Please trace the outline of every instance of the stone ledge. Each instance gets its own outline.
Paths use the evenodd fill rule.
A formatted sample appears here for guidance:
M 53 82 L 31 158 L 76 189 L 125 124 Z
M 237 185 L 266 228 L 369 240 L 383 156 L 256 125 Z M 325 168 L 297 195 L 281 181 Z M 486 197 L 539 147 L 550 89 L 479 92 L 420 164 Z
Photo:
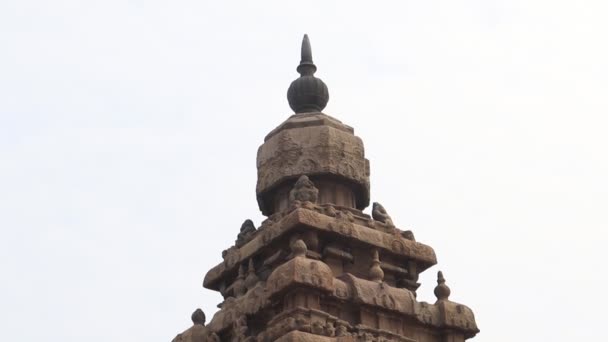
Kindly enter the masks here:
M 299 331 L 292 331 L 275 340 L 275 342 L 356 342 L 355 338 L 352 336 L 330 337 L 318 335 L 313 334 Z
M 234 273 L 239 264 L 244 262 L 256 254 L 265 246 L 287 233 L 303 225 L 321 232 L 329 232 L 350 239 L 354 239 L 396 255 L 412 259 L 420 263 L 419 272 L 437 263 L 434 251 L 431 247 L 424 244 L 406 239 L 398 235 L 387 233 L 351 222 L 347 219 L 328 216 L 305 208 L 297 208 L 284 216 L 277 222 L 259 230 L 253 239 L 240 248 L 231 249 L 222 263 L 212 268 L 206 275 L 202 285 L 206 288 L 217 290 L 217 282 L 223 277 L 230 273 Z

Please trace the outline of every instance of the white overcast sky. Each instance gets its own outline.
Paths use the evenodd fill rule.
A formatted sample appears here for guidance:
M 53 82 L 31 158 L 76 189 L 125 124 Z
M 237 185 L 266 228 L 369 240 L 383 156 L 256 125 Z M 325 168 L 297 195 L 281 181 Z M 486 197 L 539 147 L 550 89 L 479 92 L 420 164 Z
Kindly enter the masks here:
M 189 314 L 200 306 L 210 319 L 221 296 L 200 286 L 207 270 L 221 261 L 221 251 L 233 243 L 242 221 L 250 217 L 258 225 L 262 220 L 255 199 L 255 155 L 265 135 L 291 114 L 286 99 L 287 86 L 295 78 L 302 34 L 309 33 L 318 75 L 329 86 L 330 100 L 325 112 L 352 126 L 364 141 L 371 166 L 372 200 L 382 202 L 400 228 L 413 230 L 418 240 L 434 247 L 440 263 L 422 275 L 418 299 L 433 302 L 436 270 L 443 270 L 454 299 L 473 308 L 481 331 L 475 341 L 608 341 L 605 327 L 608 209 L 608 3 L 604 1 L 542 1 L 520 0 L 354 2 L 350 1 L 49 1 L 1 0 L 0 13 L 0 341 L 168 341 L 190 325 Z

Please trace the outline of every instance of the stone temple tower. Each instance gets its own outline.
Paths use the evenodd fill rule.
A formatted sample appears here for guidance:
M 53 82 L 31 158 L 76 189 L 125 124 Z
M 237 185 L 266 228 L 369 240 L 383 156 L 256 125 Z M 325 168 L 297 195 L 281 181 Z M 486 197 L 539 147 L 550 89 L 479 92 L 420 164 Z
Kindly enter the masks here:
M 291 83 L 287 95 L 289 104 L 295 113 L 268 134 L 259 148 L 257 156 L 257 201 L 260 209 L 267 218 L 257 229 L 250 220 L 244 220 L 234 244 L 222 253 L 223 261 L 207 272 L 202 286 L 222 293 L 224 301 L 218 305 L 219 310 L 207 325 L 204 313 L 198 308 L 192 315 L 193 326 L 177 336 L 173 342 L 232 341 L 271 341 L 346 342 L 362 341 L 459 342 L 473 337 L 479 332 L 471 308 L 449 300 L 450 290 L 441 272 L 438 273 L 435 304 L 416 301 L 419 274 L 437 263 L 434 250 L 429 246 L 416 241 L 412 232 L 400 230 L 380 203 L 373 203 L 371 215 L 362 212 L 370 204 L 369 161 L 365 158 L 363 141 L 354 134 L 353 128 L 322 112 L 329 99 L 328 89 L 322 80 L 314 76 L 316 70 L 308 37 L 304 35 L 300 63 L 297 69 L 301 76 Z

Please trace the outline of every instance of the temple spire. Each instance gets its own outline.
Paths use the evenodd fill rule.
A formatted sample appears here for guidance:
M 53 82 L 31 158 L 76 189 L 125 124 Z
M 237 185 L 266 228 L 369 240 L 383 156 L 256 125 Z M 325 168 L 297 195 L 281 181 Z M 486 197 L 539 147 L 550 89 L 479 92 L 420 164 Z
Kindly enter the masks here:
M 317 68 L 313 62 L 312 55 L 312 51 L 309 38 L 307 34 L 305 34 L 302 41 L 301 52 L 301 59 L 300 64 L 297 69 L 301 76 L 312 76 L 316 72 Z
M 292 82 L 288 90 L 287 96 L 290 107 L 297 113 L 321 112 L 325 107 L 329 99 L 328 88 L 322 80 L 313 76 L 317 69 L 313 62 L 311 45 L 308 36 L 305 34 L 302 41 L 301 52 L 301 58 L 300 63 L 297 68 L 298 73 L 300 73 L 300 77 Z
M 447 300 L 448 299 L 451 292 L 450 288 L 445 284 L 446 281 L 443 275 L 442 271 L 438 271 L 437 280 L 437 285 L 434 290 L 434 293 L 437 298 L 437 301 Z

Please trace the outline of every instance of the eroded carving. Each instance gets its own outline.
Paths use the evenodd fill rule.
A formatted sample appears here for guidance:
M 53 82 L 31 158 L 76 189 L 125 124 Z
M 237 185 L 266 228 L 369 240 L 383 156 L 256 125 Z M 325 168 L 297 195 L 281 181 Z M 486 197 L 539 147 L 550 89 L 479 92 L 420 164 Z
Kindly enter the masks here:
M 406 230 L 408 231 L 402 231 L 401 234 L 402 237 L 408 240 L 415 241 L 417 241 L 416 240 L 412 231 L 410 230 Z
M 248 219 L 246 220 L 245 220 L 241 226 L 240 231 L 235 242 L 235 247 L 240 247 L 251 240 L 255 234 L 256 233 L 256 229 L 252 221 L 253 220 Z
M 387 226 L 394 227 L 394 226 L 393 222 L 391 218 L 388 214 L 386 210 L 380 203 L 376 202 L 373 203 L 372 215 L 373 219 L 377 221 L 381 222 L 387 225 Z
M 294 203 L 295 201 L 316 203 L 318 195 L 318 190 L 306 175 L 302 175 L 296 182 L 293 189 L 291 191 L 289 197 L 290 202 Z

